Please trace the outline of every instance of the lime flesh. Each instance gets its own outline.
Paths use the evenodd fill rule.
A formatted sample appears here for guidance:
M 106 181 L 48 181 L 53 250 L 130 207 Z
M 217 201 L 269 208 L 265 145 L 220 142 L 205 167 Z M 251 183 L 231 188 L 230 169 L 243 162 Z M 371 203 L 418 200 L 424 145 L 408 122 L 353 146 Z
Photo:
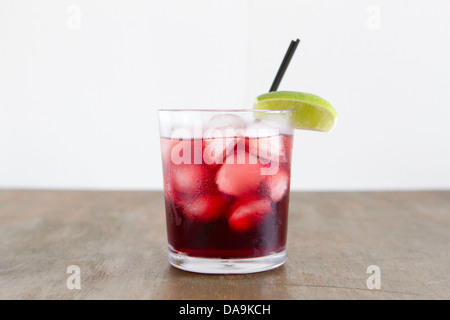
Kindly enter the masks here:
M 330 131 L 335 125 L 337 118 L 337 113 L 330 103 L 318 96 L 313 94 L 293 91 L 276 91 L 263 94 L 258 96 L 254 104 L 254 110 L 282 110 L 293 109 L 291 116 L 291 120 L 294 127 L 298 129 L 316 130 L 326 132 Z

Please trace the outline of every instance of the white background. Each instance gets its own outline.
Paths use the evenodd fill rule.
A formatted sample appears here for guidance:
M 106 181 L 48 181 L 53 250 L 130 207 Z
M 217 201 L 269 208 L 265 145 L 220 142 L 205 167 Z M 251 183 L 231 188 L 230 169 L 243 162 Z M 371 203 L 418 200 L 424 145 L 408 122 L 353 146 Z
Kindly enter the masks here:
M 277 1 L 255 0 L 216 1 L 212 0 L 126 1 L 0 0 L 0 188 L 125 189 L 162 189 L 162 180 L 157 115 L 157 108 L 234 108 L 251 107 L 256 96 L 268 90 L 290 41 L 298 37 L 301 42 L 279 89 L 311 92 L 326 98 L 336 107 L 340 117 L 336 129 L 329 134 L 301 131 L 295 133 L 291 189 L 296 190 L 321 190 L 444 189 L 450 187 L 450 3 L 446 0 L 411 0 L 381 1 L 377 0 Z

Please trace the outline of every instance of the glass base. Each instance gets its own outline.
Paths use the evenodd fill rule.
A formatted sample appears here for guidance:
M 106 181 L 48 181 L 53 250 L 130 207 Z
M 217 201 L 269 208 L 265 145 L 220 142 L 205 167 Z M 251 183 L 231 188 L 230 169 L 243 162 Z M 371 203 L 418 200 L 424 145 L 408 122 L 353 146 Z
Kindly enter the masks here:
M 172 249 L 169 249 L 168 254 L 170 264 L 177 268 L 187 271 L 199 273 L 212 274 L 243 274 L 260 272 L 270 270 L 279 267 L 285 262 L 286 254 L 286 250 L 285 250 L 261 257 L 251 258 L 236 258 L 232 259 L 210 258 L 206 258 L 192 257 Z

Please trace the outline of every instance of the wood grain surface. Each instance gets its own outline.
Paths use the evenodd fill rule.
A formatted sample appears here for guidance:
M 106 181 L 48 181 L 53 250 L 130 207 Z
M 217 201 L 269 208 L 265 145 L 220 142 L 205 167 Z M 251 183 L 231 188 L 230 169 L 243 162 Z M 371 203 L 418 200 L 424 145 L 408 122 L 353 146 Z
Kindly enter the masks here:
M 450 191 L 431 192 L 304 192 L 291 194 L 288 233 L 287 260 L 284 265 L 274 270 L 248 275 L 203 275 L 178 270 L 168 264 L 163 192 L 44 191 L 2 190 L 0 194 L 0 299 L 327 299 L 450 299 Z M 66 284 L 69 275 L 66 268 L 71 265 L 78 265 L 81 271 L 81 289 L 69 290 Z M 366 269 L 371 265 L 379 266 L 381 273 L 381 288 L 370 290 L 366 283 L 369 276 Z

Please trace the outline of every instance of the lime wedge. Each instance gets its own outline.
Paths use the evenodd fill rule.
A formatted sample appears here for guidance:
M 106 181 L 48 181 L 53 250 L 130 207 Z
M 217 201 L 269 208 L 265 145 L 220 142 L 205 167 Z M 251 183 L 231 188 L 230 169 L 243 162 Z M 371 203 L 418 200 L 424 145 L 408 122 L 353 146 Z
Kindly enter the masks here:
M 259 110 L 279 110 L 294 109 L 290 117 L 295 128 L 321 131 L 326 132 L 330 131 L 335 125 L 337 118 L 337 113 L 330 103 L 318 96 L 312 94 L 292 91 L 276 91 L 258 95 L 254 104 L 254 109 Z

